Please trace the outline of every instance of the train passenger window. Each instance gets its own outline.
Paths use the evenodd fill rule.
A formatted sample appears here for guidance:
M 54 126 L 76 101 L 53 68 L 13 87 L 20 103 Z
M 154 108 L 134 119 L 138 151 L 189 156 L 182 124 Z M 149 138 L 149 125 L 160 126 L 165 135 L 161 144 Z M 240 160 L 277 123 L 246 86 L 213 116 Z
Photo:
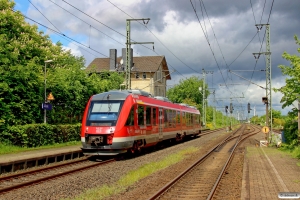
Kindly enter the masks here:
M 192 114 L 192 124 L 195 124 L 195 114 Z
M 189 113 L 186 113 L 185 116 L 186 126 L 189 126 Z
M 164 110 L 164 121 L 165 127 L 168 127 L 168 113 L 167 115 L 168 110 L 164 109 L 163 112 Z
M 180 111 L 177 111 L 176 117 L 177 123 L 178 124 L 180 124 Z
M 186 125 L 185 112 L 182 112 L 182 124 Z
M 155 125 L 156 125 L 156 108 L 153 108 L 152 111 L 152 124 Z
M 145 124 L 144 121 L 144 106 L 139 105 L 138 108 L 138 125 L 144 125 Z
M 168 112 L 167 111 L 168 117 L 168 125 L 169 127 L 173 127 L 173 117 L 174 119 L 173 114 L 173 110 L 167 110 Z
M 129 126 L 134 125 L 134 106 L 132 106 L 132 107 L 129 114 L 125 125 Z
M 176 112 L 174 109 L 172 112 L 172 122 L 174 128 L 176 125 Z
M 196 119 L 197 117 L 196 122 L 199 126 L 200 122 L 200 115 L 196 115 Z
M 151 107 L 147 106 L 146 109 L 146 125 L 151 125 Z
M 189 113 L 187 113 L 187 125 L 190 126 L 191 124 L 191 114 Z

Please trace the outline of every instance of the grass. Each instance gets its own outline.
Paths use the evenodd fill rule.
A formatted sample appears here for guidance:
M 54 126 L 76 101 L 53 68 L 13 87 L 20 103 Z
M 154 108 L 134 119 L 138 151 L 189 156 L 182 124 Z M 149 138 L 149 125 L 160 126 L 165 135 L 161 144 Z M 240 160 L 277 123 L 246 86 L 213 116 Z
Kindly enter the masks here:
M 282 157 L 289 156 L 293 158 L 300 159 L 300 146 L 297 146 L 292 149 L 288 149 L 280 148 L 279 149 L 275 148 L 265 148 L 266 153 L 269 155 L 280 155 L 280 157 Z M 258 147 L 247 147 L 247 152 L 246 156 L 249 157 L 254 156 L 258 154 L 263 154 L 262 152 L 256 151 L 256 148 Z M 297 162 L 296 165 L 300 167 L 300 162 Z
M 69 142 L 57 144 L 44 146 L 32 148 L 22 147 L 10 145 L 8 145 L 0 143 L 0 155 L 5 154 L 13 153 L 17 153 L 29 151 L 44 149 L 55 148 L 68 146 L 79 145 L 82 143 L 79 141 L 71 141 L 73 142 Z
M 279 149 L 283 152 L 285 152 L 289 154 L 294 158 L 296 158 L 300 159 L 300 146 L 294 146 L 292 149 L 290 146 L 290 148 L 287 146 L 286 146 Z
M 180 151 L 175 154 L 170 155 L 165 158 L 161 160 L 156 162 L 152 162 L 144 165 L 135 170 L 131 171 L 127 174 L 120 178 L 117 182 L 110 185 L 106 184 L 100 187 L 96 188 L 90 189 L 75 198 L 77 200 L 99 200 L 104 199 L 110 196 L 118 194 L 127 190 L 125 189 L 127 188 L 135 183 L 140 180 L 156 172 L 166 168 L 181 161 L 182 160 L 189 154 L 193 153 L 199 149 L 195 147 L 190 147 L 186 149 L 181 151 Z

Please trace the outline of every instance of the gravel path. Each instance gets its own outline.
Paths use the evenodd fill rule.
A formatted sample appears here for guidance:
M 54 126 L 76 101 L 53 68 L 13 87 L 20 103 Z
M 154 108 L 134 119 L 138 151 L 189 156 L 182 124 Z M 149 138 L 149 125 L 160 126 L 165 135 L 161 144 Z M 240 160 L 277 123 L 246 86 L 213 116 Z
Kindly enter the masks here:
M 199 148 L 201 148 L 199 152 L 191 154 L 187 159 L 165 169 L 153 174 L 131 186 L 127 190 L 124 194 L 114 196 L 109 199 L 146 199 L 141 194 L 142 190 L 144 195 L 151 195 L 155 189 L 160 187 L 160 185 L 166 182 L 173 177 L 177 175 L 179 171 L 183 170 L 188 164 L 193 163 L 195 159 L 199 157 L 199 153 L 204 155 L 204 150 L 212 147 L 212 140 L 214 144 L 225 136 L 225 133 L 215 133 L 208 135 L 186 142 L 161 150 L 148 154 L 131 159 L 118 161 L 107 165 L 98 167 L 53 180 L 48 181 L 45 183 L 41 183 L 37 185 L 26 187 L 4 194 L 0 195 L 0 199 L 10 200 L 11 199 L 15 200 L 20 199 L 24 200 L 27 199 L 52 199 L 73 198 L 88 189 L 102 186 L 104 184 L 113 184 L 119 180 L 121 176 L 125 175 L 130 171 L 134 170 L 150 162 L 153 162 L 161 160 L 167 156 L 192 146 Z M 155 187 L 151 187 L 151 190 L 148 190 L 147 184 L 155 185 Z M 158 180 L 162 177 L 162 181 Z

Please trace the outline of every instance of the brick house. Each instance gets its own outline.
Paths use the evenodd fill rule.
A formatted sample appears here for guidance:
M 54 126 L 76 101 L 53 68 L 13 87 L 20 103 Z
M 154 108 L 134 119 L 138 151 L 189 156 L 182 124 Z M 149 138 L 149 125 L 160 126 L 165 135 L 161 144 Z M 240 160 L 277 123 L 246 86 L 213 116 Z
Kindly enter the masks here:
M 147 92 L 152 94 L 152 96 L 161 96 L 166 97 L 166 81 L 171 79 L 170 73 L 168 67 L 165 56 L 143 56 L 141 57 L 133 57 L 131 72 L 131 89 L 139 89 Z M 110 49 L 110 58 L 96 58 L 88 65 L 87 70 L 95 71 L 98 73 L 102 71 L 113 71 L 122 72 L 125 74 L 126 67 L 125 57 L 124 55 L 125 49 L 122 49 L 123 55 L 122 57 L 117 57 L 116 49 Z

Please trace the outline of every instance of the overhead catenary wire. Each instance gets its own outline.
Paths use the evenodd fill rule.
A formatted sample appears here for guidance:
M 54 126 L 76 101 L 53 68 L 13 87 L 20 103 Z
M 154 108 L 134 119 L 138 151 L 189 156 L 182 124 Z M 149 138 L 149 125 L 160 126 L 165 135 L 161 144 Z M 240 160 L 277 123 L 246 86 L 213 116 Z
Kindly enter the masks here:
M 28 17 L 20 12 L 18 11 L 14 11 L 16 10 L 11 9 L 13 12 L 18 13 L 22 15 L 27 19 L 28 19 L 40 25 L 41 26 L 50 30 L 53 32 L 54 32 L 71 40 L 85 47 L 87 47 L 87 48 L 92 50 L 106 57 L 108 57 L 108 56 L 92 48 L 91 48 L 84 44 L 72 38 L 71 38 L 63 33 L 61 33 L 47 26 L 40 23 L 35 20 L 34 20 L 29 17 Z
M 214 52 L 212 49 L 207 36 L 205 36 L 206 40 L 211 51 L 215 61 L 219 70 L 225 85 L 226 85 L 226 86 L 228 90 L 229 91 L 230 91 L 229 87 L 228 87 L 222 72 L 219 65 L 217 60 L 216 59 Z M 190 2 L 192 6 L 197 18 L 203 32 L 204 32 L 203 28 L 201 24 L 198 16 L 194 6 L 191 0 L 190 1 Z
M 87 16 L 99 23 L 121 35 L 124 37 L 125 37 L 127 36 L 123 34 L 110 27 L 98 20 L 94 18 L 88 14 L 84 12 L 78 8 L 71 4 L 63 0 L 62 1 L 64 2 L 75 9 Z M 70 12 L 63 8 L 57 4 L 50 0 L 48 1 L 50 1 L 56 5 L 63 9 L 77 18 L 86 23 L 90 25 L 91 26 L 90 24 L 79 18 Z M 170 67 L 174 69 L 177 73 L 185 78 L 185 76 L 184 75 L 174 68 L 169 64 Z M 99 30 L 97 28 L 97 30 L 106 35 L 110 38 L 116 41 L 116 40 Z M 153 50 L 149 48 L 143 45 L 141 45 L 150 50 Z M 131 41 L 135 42 L 137 41 L 135 41 L 131 39 Z M 159 55 L 158 53 L 154 51 L 157 55 Z M 117 42 L 123 45 L 125 45 L 119 42 Z M 135 53 L 139 55 L 136 51 Z M 153 62 L 152 60 L 151 62 Z
M 202 73 L 192 68 L 185 63 L 179 58 L 160 40 L 159 39 L 147 26 L 142 23 L 138 21 L 137 22 L 142 25 L 157 39 L 160 43 L 161 44 L 177 59 L 183 64 L 190 69 L 196 72 L 197 73 Z M 106 0 L 122 12 L 131 18 L 134 19 L 134 17 L 133 17 L 117 6 L 118 5 L 113 4 L 110 0 Z M 179 73 L 179 72 L 177 69 L 176 71 Z M 181 76 L 185 77 L 184 75 Z
M 269 24 L 270 17 L 271 15 L 274 2 L 274 0 L 272 2 L 272 3 L 269 14 L 267 24 Z M 251 75 L 250 81 L 252 81 L 252 80 L 254 73 L 255 70 L 257 65 L 258 60 L 256 60 L 255 65 L 253 71 Z M 261 52 L 263 44 L 265 37 L 266 33 L 265 31 L 262 42 L 261 43 L 259 52 Z M 263 13 L 265 8 L 266 0 L 265 1 L 261 17 L 260 24 L 262 19 Z M 246 90 L 247 91 L 248 91 L 250 84 L 250 82 Z M 251 0 L 250 1 L 251 6 L 252 8 L 252 4 Z M 255 15 L 254 18 L 255 23 L 256 25 Z M 260 30 L 257 30 L 257 34 L 259 31 Z M 253 12 L 253 9 L 252 10 Z M 254 13 L 253 14 L 254 16 Z M 260 38 L 259 39 L 260 41 Z
M 52 24 L 52 26 L 56 28 L 58 32 L 59 31 L 62 35 L 62 32 L 57 28 L 58 27 L 54 25 L 41 11 L 29 0 L 28 0 L 30 4 L 34 7 L 35 7 L 35 8 L 40 14 L 44 16 L 44 17 L 48 22 Z M 78 47 L 96 57 L 96 55 L 90 52 L 78 45 Z M 66 40 L 71 41 L 69 39 L 65 38 Z
M 44 26 L 44 27 L 49 29 L 49 30 L 62 35 L 66 37 L 68 37 L 62 33 L 47 17 L 35 6 L 32 2 L 28 0 L 36 9 L 41 14 L 43 15 L 46 20 L 47 18 L 47 21 L 53 25 L 57 30 L 58 31 L 53 31 L 55 30 L 51 29 L 48 27 L 40 23 L 38 23 L 39 25 Z M 37 22 L 24 15 L 22 15 L 26 18 L 35 22 L 36 24 Z M 63 9 L 62 7 L 55 3 L 50 0 L 53 3 Z M 90 45 L 90 41 L 89 44 L 88 48 L 90 48 L 91 50 Z M 91 29 L 91 26 L 89 23 L 90 27 Z M 93 54 L 95 57 L 97 56 Z M 79 19 L 81 18 L 76 17 Z M 89 53 L 91 52 L 86 51 Z M 65 8 L 64 10 L 66 11 Z M 69 13 L 71 14 L 70 11 Z M 73 38 L 72 40 L 74 41 Z M 81 48 L 80 45 L 79 47 Z

